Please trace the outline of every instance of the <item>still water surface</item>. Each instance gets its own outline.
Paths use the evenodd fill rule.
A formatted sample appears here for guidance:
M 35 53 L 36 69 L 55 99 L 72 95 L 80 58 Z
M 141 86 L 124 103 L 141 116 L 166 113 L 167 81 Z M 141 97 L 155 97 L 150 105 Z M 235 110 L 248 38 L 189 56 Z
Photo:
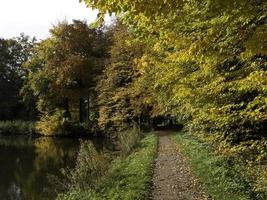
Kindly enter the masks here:
M 20 136 L 0 136 L 0 200 L 41 200 L 48 199 L 50 200 L 55 199 L 55 193 L 53 184 L 49 180 L 49 175 L 61 176 L 60 169 L 68 167 L 73 168 L 75 164 L 81 140 L 71 138 L 47 138 L 43 137 L 37 138 L 32 138 Z

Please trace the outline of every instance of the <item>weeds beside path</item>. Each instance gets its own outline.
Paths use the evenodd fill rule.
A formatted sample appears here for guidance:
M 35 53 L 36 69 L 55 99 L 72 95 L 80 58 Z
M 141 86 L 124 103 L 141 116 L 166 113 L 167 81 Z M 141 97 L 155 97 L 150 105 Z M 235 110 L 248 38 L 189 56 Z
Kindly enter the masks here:
M 192 172 L 198 179 L 201 183 L 211 198 L 215 200 L 245 200 L 252 199 L 254 200 L 262 198 L 256 196 L 252 191 L 252 186 L 248 177 L 241 175 L 240 171 L 245 170 L 244 166 L 234 166 L 230 165 L 226 158 L 219 154 L 215 152 L 211 145 L 200 141 L 196 138 L 187 134 L 179 132 L 171 135 L 171 139 L 173 140 L 175 144 L 184 155 Z
M 156 153 L 157 143 L 157 138 L 154 134 L 150 134 L 142 139 L 138 146 L 128 157 L 124 158 L 118 158 L 113 161 L 110 166 L 106 176 L 102 177 L 99 181 L 93 188 L 83 189 L 79 187 L 75 184 L 71 187 L 70 191 L 58 195 L 58 200 L 145 200 L 149 196 L 151 180 L 152 178 L 153 166 Z

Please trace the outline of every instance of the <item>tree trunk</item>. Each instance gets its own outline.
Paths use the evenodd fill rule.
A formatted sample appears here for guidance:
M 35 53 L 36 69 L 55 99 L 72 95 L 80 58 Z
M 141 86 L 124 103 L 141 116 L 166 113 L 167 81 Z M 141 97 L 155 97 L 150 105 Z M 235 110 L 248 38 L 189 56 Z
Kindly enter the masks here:
M 69 100 L 66 96 L 66 98 L 64 98 L 64 105 L 65 113 L 65 117 L 71 119 L 71 114 L 69 110 Z
M 80 98 L 79 101 L 79 121 L 82 122 L 83 122 L 83 98 Z
M 90 93 L 88 90 L 88 94 L 87 105 L 87 119 L 89 123 L 90 120 Z

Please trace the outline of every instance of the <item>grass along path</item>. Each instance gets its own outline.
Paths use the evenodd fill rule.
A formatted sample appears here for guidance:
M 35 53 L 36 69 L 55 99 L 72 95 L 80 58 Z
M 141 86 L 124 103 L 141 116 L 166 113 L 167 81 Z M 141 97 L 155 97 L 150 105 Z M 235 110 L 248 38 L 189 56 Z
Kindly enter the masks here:
M 57 199 L 60 200 L 146 200 L 149 195 L 152 176 L 153 170 L 153 166 L 157 148 L 157 138 L 154 134 L 150 134 L 143 139 L 135 151 L 125 159 L 117 159 L 111 164 L 110 169 L 105 177 L 97 184 L 95 189 L 89 189 L 85 191 L 73 186 L 72 190 L 71 190 L 65 194 L 60 194 Z
M 227 162 L 221 155 L 216 155 L 210 145 L 199 141 L 191 136 L 180 132 L 181 133 L 172 134 L 171 138 L 175 143 L 175 144 L 183 154 L 187 160 L 192 172 L 199 180 L 211 198 L 215 200 L 240 200 L 259 199 L 251 193 L 250 184 L 240 176 L 240 175 L 237 171 L 227 164 Z
M 186 199 L 198 200 L 208 199 L 199 183 L 192 175 L 186 161 L 180 152 L 178 151 L 177 146 L 170 138 L 166 133 L 162 132 L 159 135 L 158 154 L 156 160 L 154 172 L 153 179 L 152 200 L 182 200 Z

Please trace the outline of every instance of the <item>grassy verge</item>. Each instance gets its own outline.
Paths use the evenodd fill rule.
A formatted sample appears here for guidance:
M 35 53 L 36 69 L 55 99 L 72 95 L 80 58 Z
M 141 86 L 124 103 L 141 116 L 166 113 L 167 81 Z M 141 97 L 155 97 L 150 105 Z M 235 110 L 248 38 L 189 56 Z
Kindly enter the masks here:
M 36 133 L 35 126 L 34 122 L 22 121 L 0 121 L 0 134 L 24 135 L 31 135 Z
M 157 140 L 156 136 L 151 134 L 144 138 L 140 143 L 136 150 L 125 159 L 117 159 L 112 163 L 110 168 L 107 174 L 97 185 L 94 189 L 83 191 L 79 188 L 75 187 L 69 192 L 67 194 L 59 195 L 57 199 L 76 200 L 115 200 L 143 200 L 147 198 L 149 194 L 149 189 L 152 177 L 154 159 L 156 154 Z
M 239 170 L 242 170 L 242 165 L 238 170 L 230 166 L 227 161 L 223 156 L 216 155 L 213 150 L 208 144 L 201 142 L 194 138 L 185 134 L 180 133 L 172 135 L 172 137 L 186 157 L 188 161 L 190 167 L 195 175 L 200 181 L 206 189 L 207 193 L 215 200 L 226 200 L 233 199 L 238 200 L 253 199 L 257 199 L 252 192 L 252 189 L 248 179 L 240 175 Z

